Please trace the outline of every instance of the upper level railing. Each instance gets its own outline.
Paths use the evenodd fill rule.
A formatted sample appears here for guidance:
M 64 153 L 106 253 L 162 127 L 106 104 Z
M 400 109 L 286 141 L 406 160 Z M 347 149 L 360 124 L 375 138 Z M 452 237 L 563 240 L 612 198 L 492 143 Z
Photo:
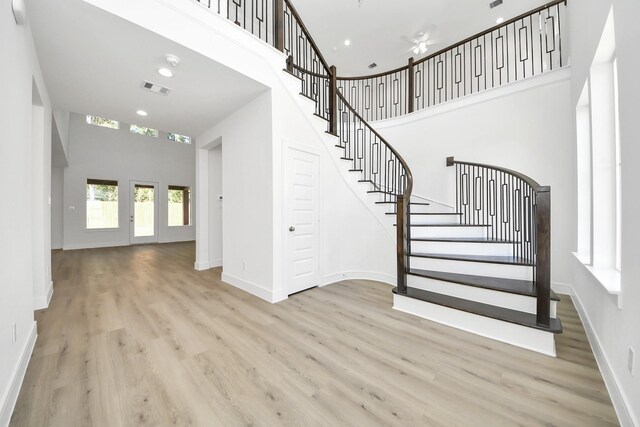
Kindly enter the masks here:
M 537 296 L 537 324 L 549 327 L 550 320 L 550 187 L 540 185 L 534 180 L 520 173 L 500 167 L 475 163 L 456 161 L 451 156 L 447 160 L 447 166 L 455 166 L 456 184 L 456 212 L 462 213 L 461 224 L 488 226 L 488 238 L 512 244 L 514 261 L 533 266 L 533 279 Z
M 373 75 L 356 77 L 338 77 L 338 87 L 350 104 L 354 106 L 366 121 L 389 119 L 469 95 L 563 67 L 568 63 L 567 42 L 563 48 L 562 30 L 566 27 L 565 16 L 566 0 L 556 0 L 466 39 L 417 61 L 410 57 L 407 65 L 394 70 Z

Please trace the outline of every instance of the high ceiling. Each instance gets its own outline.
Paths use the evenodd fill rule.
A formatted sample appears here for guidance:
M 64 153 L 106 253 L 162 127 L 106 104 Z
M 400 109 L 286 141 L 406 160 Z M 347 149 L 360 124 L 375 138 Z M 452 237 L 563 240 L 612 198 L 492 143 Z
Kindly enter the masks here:
M 29 19 L 32 26 L 39 58 L 49 93 L 55 108 L 65 111 L 95 115 L 192 136 L 197 136 L 265 90 L 264 86 L 203 56 L 79 0 L 29 0 Z M 177 55 L 182 60 L 173 78 L 162 77 L 157 72 L 158 67 L 167 65 L 164 58 L 168 54 Z M 172 92 L 167 97 L 142 90 L 143 79 L 172 88 Z M 148 117 L 139 117 L 135 112 L 141 109 L 148 113 Z
M 541 0 L 504 0 L 503 4 L 493 9 L 489 8 L 489 0 L 291 0 L 295 6 L 328 62 L 337 67 L 339 76 L 366 75 L 396 68 L 405 65 L 409 57 L 420 58 L 496 25 L 497 18 L 509 19 L 548 2 Z M 430 39 L 439 44 L 430 46 L 425 55 L 417 55 L 410 51 L 413 45 L 401 37 L 416 38 L 420 32 L 428 33 Z M 373 72 L 367 66 L 374 62 L 378 65 Z M 345 46 L 344 40 L 350 40 L 350 46 Z

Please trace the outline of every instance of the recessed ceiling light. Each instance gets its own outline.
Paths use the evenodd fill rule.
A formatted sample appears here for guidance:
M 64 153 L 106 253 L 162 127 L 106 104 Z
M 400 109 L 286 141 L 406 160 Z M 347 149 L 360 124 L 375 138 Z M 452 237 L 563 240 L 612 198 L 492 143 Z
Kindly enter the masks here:
M 137 113 L 135 114 L 139 114 L 137 115 L 145 117 L 149 114 L 145 111 L 143 110 L 139 110 L 135 112 Z
M 165 77 L 169 78 L 173 77 L 174 74 L 173 73 L 170 69 L 166 68 L 159 68 L 158 71 L 159 74 Z
M 504 22 L 504 18 L 503 17 L 499 17 L 496 21 L 497 24 L 500 24 Z
M 351 43 L 351 41 L 347 39 L 347 40 L 344 41 L 344 45 L 347 46 L 349 46 Z

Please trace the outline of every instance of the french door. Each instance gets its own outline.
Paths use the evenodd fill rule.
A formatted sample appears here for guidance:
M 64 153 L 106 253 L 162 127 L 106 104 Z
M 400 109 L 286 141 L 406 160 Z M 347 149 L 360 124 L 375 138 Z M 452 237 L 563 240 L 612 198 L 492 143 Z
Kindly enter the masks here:
M 159 238 L 158 234 L 159 226 L 159 220 L 158 215 L 159 211 L 158 198 L 158 183 L 148 182 L 130 181 L 130 244 L 158 243 Z

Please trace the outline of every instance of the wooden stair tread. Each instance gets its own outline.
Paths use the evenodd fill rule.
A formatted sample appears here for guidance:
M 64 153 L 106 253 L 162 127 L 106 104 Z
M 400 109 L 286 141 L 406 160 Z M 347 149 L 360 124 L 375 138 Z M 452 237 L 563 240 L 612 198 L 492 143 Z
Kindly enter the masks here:
M 408 274 L 416 276 L 481 288 L 522 295 L 526 296 L 535 297 L 536 293 L 533 281 L 520 280 L 481 276 L 435 271 L 415 269 L 411 269 Z M 559 301 L 559 297 L 551 290 L 551 300 Z
M 411 252 L 409 256 L 425 258 L 431 258 L 457 261 L 478 262 L 500 264 L 512 265 L 533 266 L 533 264 L 521 258 L 508 256 L 497 256 L 475 255 L 446 254 L 424 253 L 417 253 Z
M 536 319 L 536 315 L 477 302 L 409 287 L 406 294 L 398 293 L 397 287 L 392 290 L 395 294 L 446 307 L 506 322 L 557 334 L 562 333 L 562 322 L 557 318 L 551 318 L 549 327 L 538 325 Z
M 420 212 L 410 212 L 410 215 L 423 215 L 432 216 L 445 215 L 456 216 L 460 216 L 463 214 L 461 213 L 442 213 L 430 212 L 426 213 Z

